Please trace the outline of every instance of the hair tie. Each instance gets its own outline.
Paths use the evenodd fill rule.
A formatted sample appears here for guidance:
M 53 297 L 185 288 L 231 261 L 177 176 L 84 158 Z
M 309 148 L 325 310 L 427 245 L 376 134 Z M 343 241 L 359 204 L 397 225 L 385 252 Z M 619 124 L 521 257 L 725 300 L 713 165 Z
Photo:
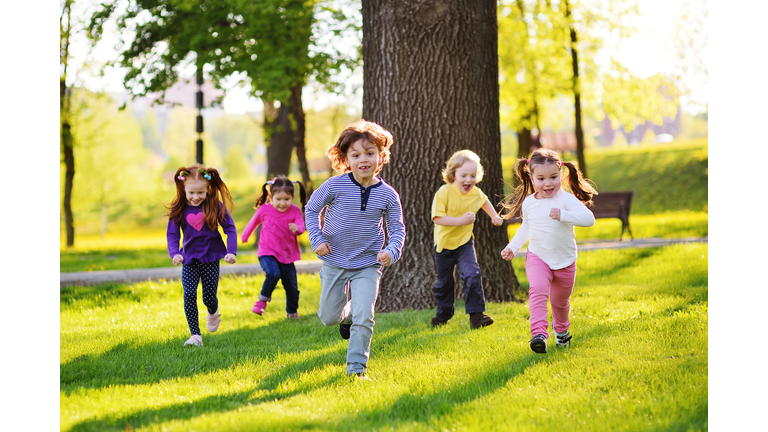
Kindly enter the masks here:
M 206 179 L 210 181 L 211 179 L 211 177 L 209 173 L 202 169 L 199 169 L 198 172 Z
M 530 161 L 532 160 L 528 159 L 527 158 L 526 163 L 530 164 Z
M 186 180 L 185 179 L 185 177 L 181 175 L 180 174 L 177 178 L 182 181 Z

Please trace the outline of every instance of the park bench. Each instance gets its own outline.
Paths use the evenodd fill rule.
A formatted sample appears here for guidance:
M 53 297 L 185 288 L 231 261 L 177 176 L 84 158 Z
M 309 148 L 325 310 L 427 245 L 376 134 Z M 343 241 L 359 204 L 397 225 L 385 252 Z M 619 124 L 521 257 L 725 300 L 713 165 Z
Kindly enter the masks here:
M 622 230 L 619 239 L 621 241 L 626 228 L 632 240 L 633 238 L 629 223 L 629 215 L 633 191 L 622 191 L 620 192 L 601 192 L 597 195 L 593 196 L 593 205 L 590 209 L 593 213 L 596 219 L 605 218 L 618 218 L 622 223 Z M 506 220 L 506 224 L 521 223 L 522 219 L 518 216 Z

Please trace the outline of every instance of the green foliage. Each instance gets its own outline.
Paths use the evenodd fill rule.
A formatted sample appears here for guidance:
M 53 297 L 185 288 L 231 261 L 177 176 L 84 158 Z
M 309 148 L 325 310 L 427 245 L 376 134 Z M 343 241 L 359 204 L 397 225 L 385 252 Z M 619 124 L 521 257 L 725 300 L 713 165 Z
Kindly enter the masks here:
M 605 77 L 603 81 L 604 93 L 602 100 L 603 109 L 611 121 L 612 127 L 616 128 L 622 125 L 627 129 L 631 129 L 648 121 L 657 124 L 662 124 L 664 116 L 675 117 L 679 103 L 679 92 L 671 80 L 659 74 L 643 79 L 634 76 L 624 67 L 614 61 L 612 65 L 612 69 Z
M 344 377 L 346 342 L 339 338 L 337 326 L 324 327 L 315 314 L 320 290 L 318 275 L 300 275 L 300 321 L 285 320 L 285 296 L 279 285 L 263 318 L 250 312 L 264 277 L 222 277 L 218 295 L 224 317 L 216 334 L 203 333 L 204 348 L 181 346 L 189 336 L 182 306 L 182 290 L 179 280 L 62 289 L 60 296 L 60 427 L 61 431 L 186 430 L 312 430 L 323 431 L 356 430 L 567 430 L 584 431 L 707 430 L 708 421 L 708 250 L 706 244 L 659 248 L 594 251 L 580 254 L 577 284 L 571 301 L 572 347 L 538 355 L 530 352 L 528 312 L 524 303 L 488 303 L 488 311 L 496 323 L 481 330 L 470 330 L 467 318 L 460 313 L 446 326 L 433 331 L 427 322 L 435 310 L 378 313 L 371 346 L 370 381 L 353 382 Z M 512 262 L 526 287 L 522 259 Z M 200 303 L 201 321 L 204 325 L 204 309 Z

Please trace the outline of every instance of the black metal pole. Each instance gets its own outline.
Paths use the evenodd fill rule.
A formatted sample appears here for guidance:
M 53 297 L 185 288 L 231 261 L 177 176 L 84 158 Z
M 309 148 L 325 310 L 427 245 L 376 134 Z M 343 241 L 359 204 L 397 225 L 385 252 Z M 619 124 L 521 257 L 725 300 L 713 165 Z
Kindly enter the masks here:
M 196 95 L 196 105 L 198 109 L 198 114 L 196 120 L 196 131 L 198 134 L 198 139 L 196 142 L 196 162 L 203 165 L 203 142 L 202 140 L 203 124 L 202 110 L 203 106 L 203 97 L 202 86 L 203 82 L 202 67 L 198 67 L 197 74 L 197 82 L 199 89 Z

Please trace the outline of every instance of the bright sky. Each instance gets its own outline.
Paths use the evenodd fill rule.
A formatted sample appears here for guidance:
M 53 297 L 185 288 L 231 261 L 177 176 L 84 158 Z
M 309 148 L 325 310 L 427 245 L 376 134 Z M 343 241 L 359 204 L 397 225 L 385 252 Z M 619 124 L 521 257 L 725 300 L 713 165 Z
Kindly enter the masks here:
M 676 60 L 670 37 L 674 27 L 674 19 L 678 14 L 683 3 L 690 0 L 640 0 L 640 10 L 641 16 L 637 21 L 638 33 L 631 38 L 622 42 L 617 52 L 613 52 L 614 57 L 639 76 L 645 77 L 661 72 L 670 72 Z M 225 87 L 231 88 L 223 102 L 224 111 L 231 113 L 244 113 L 248 111 L 261 111 L 262 106 L 259 100 L 249 95 L 247 88 L 236 87 L 233 79 L 230 83 L 225 83 Z M 123 92 L 122 80 L 125 72 L 112 68 L 106 68 L 102 76 L 96 76 L 81 71 L 79 77 L 89 88 L 116 92 Z M 117 57 L 114 47 L 118 40 L 111 35 L 96 47 L 93 56 L 100 63 Z M 73 55 L 75 61 L 71 70 L 79 69 L 87 53 L 87 41 L 83 35 L 74 40 Z M 332 96 L 308 90 L 304 92 L 305 104 L 319 108 L 328 103 Z M 362 107 L 362 96 L 360 92 L 348 98 L 347 103 Z M 698 85 L 697 90 L 702 96 L 706 101 L 706 86 Z M 355 79 L 359 84 L 363 81 L 359 70 Z M 190 76 L 195 72 L 191 69 Z M 86 12 L 78 15 L 85 16 Z

